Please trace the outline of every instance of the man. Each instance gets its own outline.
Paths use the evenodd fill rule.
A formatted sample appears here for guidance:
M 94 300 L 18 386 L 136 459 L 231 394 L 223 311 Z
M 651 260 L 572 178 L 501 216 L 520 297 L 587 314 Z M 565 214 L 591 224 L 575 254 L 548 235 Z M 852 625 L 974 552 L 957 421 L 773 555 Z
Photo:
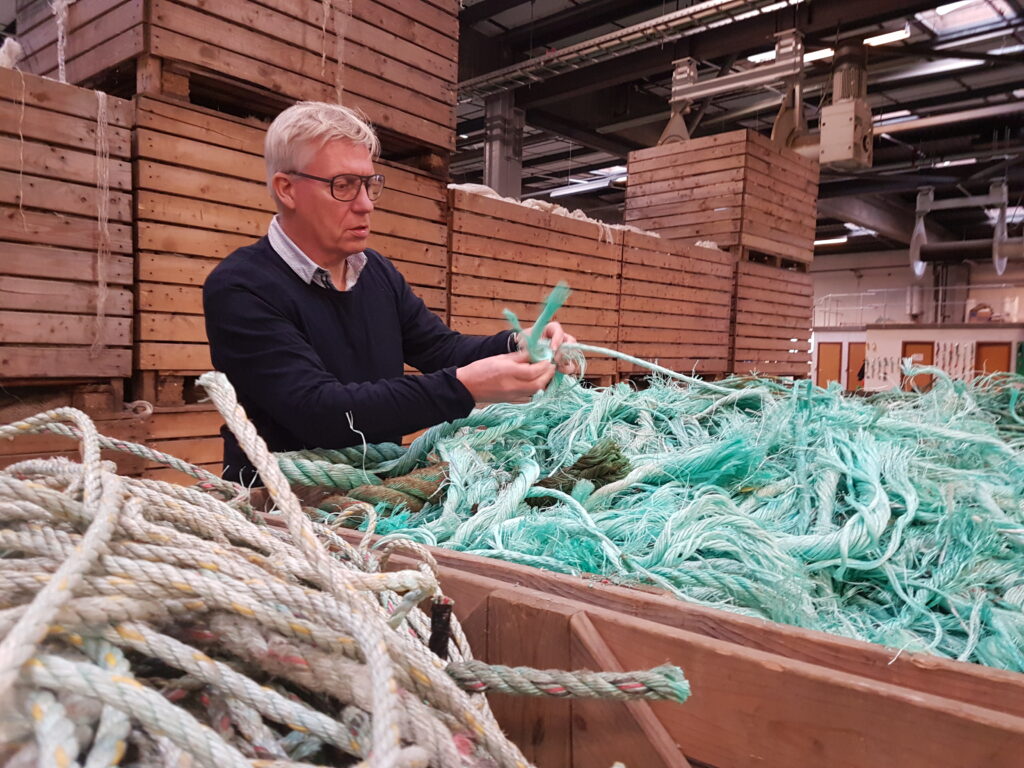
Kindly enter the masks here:
M 211 274 L 204 285 L 204 309 L 213 365 L 229 377 L 243 406 L 272 451 L 343 447 L 368 442 L 398 441 L 404 434 L 467 415 L 476 404 L 524 401 L 548 384 L 557 367 L 549 362 L 530 363 L 508 331 L 485 337 L 461 335 L 447 328 L 412 292 L 392 263 L 367 247 L 374 204 L 384 189 L 384 176 L 375 173 L 373 162 L 380 145 L 371 127 L 350 109 L 330 103 L 302 102 L 280 113 L 267 132 L 265 150 L 268 186 L 278 210 L 266 237 L 229 255 Z M 249 485 L 259 480 L 234 437 L 224 428 L 224 477 Z M 552 322 L 543 331 L 553 350 L 574 339 Z M 422 370 L 423 376 L 403 376 L 403 362 Z

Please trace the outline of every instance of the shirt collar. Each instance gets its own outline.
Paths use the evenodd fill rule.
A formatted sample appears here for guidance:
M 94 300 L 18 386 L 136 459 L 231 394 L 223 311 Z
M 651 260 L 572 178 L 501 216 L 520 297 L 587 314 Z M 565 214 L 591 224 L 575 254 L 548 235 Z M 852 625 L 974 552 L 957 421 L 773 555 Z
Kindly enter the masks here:
M 284 231 L 279 222 L 279 218 L 276 214 L 271 221 L 268 231 L 268 237 L 271 247 L 282 259 L 305 283 L 329 289 L 337 290 L 328 271 L 317 264 L 304 253 Z M 367 258 L 364 251 L 347 256 L 346 284 L 342 290 L 349 290 L 354 286 L 366 264 Z

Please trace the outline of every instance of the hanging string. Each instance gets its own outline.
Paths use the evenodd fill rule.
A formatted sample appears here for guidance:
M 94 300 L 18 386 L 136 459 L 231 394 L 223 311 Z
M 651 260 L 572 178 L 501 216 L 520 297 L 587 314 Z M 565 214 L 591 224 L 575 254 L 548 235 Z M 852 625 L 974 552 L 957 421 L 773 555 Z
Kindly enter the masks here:
M 110 174 L 109 140 L 108 133 L 108 107 L 107 94 L 96 90 L 97 102 L 97 115 L 95 147 L 97 210 L 97 244 L 95 268 L 97 285 L 93 340 L 90 350 L 90 357 L 96 357 L 105 347 L 104 330 L 108 289 L 106 273 L 111 251 L 111 240 L 109 228 Z
M 66 83 L 66 51 L 68 7 L 76 0 L 52 0 L 50 7 L 56 20 L 57 32 L 58 79 L 62 83 Z
M 336 67 L 335 74 L 335 89 L 336 99 L 339 104 L 343 101 L 344 87 L 344 78 L 347 32 L 352 12 L 352 0 L 342 0 L 342 8 L 334 8 L 335 48 Z

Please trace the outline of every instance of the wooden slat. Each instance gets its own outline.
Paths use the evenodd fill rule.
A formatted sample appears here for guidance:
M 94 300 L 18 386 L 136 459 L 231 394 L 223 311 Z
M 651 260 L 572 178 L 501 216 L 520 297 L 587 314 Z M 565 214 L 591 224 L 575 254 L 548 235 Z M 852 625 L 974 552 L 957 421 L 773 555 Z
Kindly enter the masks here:
M 69 376 L 106 377 L 124 377 L 130 375 L 132 360 L 131 349 L 108 347 L 95 355 L 87 348 L 62 347 L 10 346 L 0 345 L 0 378 L 16 379 L 25 378 L 65 378 Z

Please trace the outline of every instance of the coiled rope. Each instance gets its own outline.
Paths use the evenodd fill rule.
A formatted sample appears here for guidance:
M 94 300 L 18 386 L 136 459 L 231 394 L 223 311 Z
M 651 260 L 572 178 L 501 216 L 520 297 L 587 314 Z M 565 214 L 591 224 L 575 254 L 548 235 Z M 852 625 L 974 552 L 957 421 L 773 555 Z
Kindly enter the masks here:
M 82 460 L 25 460 L 0 472 L 0 705 L 5 713 L 0 734 L 15 764 L 106 766 L 190 761 L 206 767 L 249 766 L 262 759 L 275 764 L 351 764 L 350 755 L 362 766 L 464 766 L 469 764 L 528 765 L 520 752 L 499 732 L 480 690 L 553 696 L 651 697 L 682 701 L 689 689 L 677 668 L 662 668 L 636 673 L 595 673 L 508 669 L 474 662 L 459 626 L 453 621 L 445 661 L 428 649 L 432 621 L 417 606 L 428 599 L 442 600 L 431 557 L 414 542 L 392 542 L 376 553 L 349 544 L 305 515 L 275 459 L 255 433 L 222 374 L 207 374 L 200 380 L 266 482 L 288 531 L 259 524 L 249 518 L 244 491 L 217 479 L 192 487 L 120 476 L 99 456 L 102 446 L 154 457 L 145 447 L 102 438 L 86 415 L 74 409 L 57 409 L 0 428 L 0 439 L 52 429 L 80 440 Z M 421 555 L 417 569 L 383 573 L 382 566 L 396 546 Z M 359 509 L 371 530 L 376 518 L 373 508 L 363 503 Z M 396 449 L 378 450 L 380 462 L 395 461 Z

